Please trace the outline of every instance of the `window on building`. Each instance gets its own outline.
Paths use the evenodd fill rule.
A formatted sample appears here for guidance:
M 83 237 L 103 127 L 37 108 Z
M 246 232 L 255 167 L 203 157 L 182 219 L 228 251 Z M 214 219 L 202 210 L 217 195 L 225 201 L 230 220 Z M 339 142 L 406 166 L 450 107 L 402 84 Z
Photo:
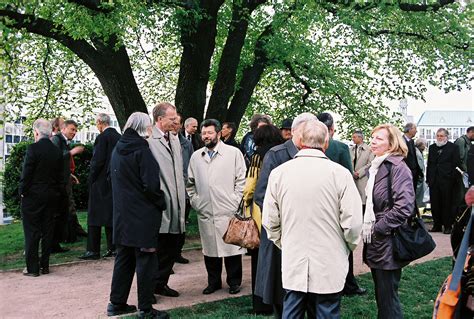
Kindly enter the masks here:
M 13 143 L 19 143 L 20 141 L 20 136 L 18 135 L 14 135 L 13 139 Z
M 6 135 L 6 143 L 12 143 L 13 139 L 13 136 L 11 135 Z

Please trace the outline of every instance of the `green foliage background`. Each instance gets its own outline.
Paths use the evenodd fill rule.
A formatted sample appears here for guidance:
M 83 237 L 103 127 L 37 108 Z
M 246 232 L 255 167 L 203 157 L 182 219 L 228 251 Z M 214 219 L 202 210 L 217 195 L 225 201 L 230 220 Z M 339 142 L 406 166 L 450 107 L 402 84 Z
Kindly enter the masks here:
M 20 202 L 20 198 L 18 192 L 18 188 L 25 155 L 28 145 L 32 142 L 26 141 L 17 144 L 13 147 L 11 153 L 6 162 L 4 174 L 4 202 L 7 212 L 17 219 L 21 219 Z M 75 156 L 75 160 L 76 170 L 75 174 L 80 181 L 80 184 L 73 186 L 73 192 L 77 211 L 78 210 L 87 210 L 88 194 L 88 180 L 90 161 L 92 157 L 93 145 L 89 143 L 84 145 L 85 148 L 82 154 Z

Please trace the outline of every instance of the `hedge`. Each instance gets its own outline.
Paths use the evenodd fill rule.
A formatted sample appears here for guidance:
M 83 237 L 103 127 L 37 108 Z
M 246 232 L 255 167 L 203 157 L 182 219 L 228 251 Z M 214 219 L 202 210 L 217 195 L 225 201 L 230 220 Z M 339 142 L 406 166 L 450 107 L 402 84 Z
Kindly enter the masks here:
M 24 141 L 17 144 L 12 148 L 11 153 L 5 164 L 4 177 L 4 204 L 7 212 L 15 218 L 19 219 L 21 218 L 20 207 L 20 198 L 18 192 L 18 188 L 25 155 L 27 147 L 32 142 L 28 141 Z M 89 143 L 83 145 L 85 148 L 83 153 L 74 157 L 76 168 L 75 174 L 80 181 L 80 184 L 74 185 L 73 190 L 74 197 L 77 210 L 86 210 L 88 201 L 88 180 L 90 161 L 92 157 L 93 145 Z

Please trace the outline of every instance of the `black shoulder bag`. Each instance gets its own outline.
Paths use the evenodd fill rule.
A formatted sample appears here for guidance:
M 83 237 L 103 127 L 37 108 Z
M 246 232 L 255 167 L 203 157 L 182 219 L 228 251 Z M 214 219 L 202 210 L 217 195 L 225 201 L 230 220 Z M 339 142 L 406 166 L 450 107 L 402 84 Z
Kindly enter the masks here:
M 427 255 L 435 249 L 436 245 L 430 234 L 428 232 L 418 212 L 413 216 L 409 217 L 406 222 L 393 231 L 393 252 L 395 260 L 403 262 L 410 262 Z M 389 207 L 393 208 L 392 179 L 391 172 L 392 164 L 388 162 L 386 163 L 388 170 L 388 195 Z

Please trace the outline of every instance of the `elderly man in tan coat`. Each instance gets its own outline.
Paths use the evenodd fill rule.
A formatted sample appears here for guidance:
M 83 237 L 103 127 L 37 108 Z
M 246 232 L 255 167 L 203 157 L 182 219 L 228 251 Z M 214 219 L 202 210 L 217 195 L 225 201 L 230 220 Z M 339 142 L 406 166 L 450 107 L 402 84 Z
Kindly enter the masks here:
M 282 283 L 287 292 L 284 299 L 283 318 L 303 318 L 307 308 L 313 318 L 339 318 L 341 294 L 348 269 L 348 256 L 350 251 L 354 250 L 360 239 L 362 224 L 362 206 L 360 197 L 350 172 L 345 168 L 329 160 L 324 153 L 328 143 L 328 130 L 324 124 L 315 119 L 302 124 L 300 138 L 296 141 L 299 151 L 293 160 L 289 161 L 274 169 L 270 175 L 263 206 L 263 226 L 267 232 L 268 238 L 282 249 Z
M 224 259 L 230 294 L 235 294 L 239 292 L 242 278 L 242 254 L 246 254 L 246 250 L 234 245 L 225 244 L 222 238 L 227 229 L 229 221 L 237 210 L 242 197 L 245 183 L 246 166 L 243 156 L 239 149 L 225 144 L 220 141 L 220 123 L 216 120 L 209 119 L 202 122 L 201 127 L 201 135 L 206 147 L 199 149 L 193 153 L 189 163 L 187 190 L 190 200 L 191 206 L 197 211 L 199 227 L 206 269 L 208 273 L 208 286 L 203 290 L 203 294 L 210 294 L 221 288 L 222 259 Z
M 185 231 L 185 187 L 183 173 L 183 166 L 181 150 L 181 145 L 178 137 L 169 133 L 175 128 L 175 123 L 178 119 L 175 107 L 169 103 L 158 103 L 153 110 L 153 119 L 155 124 L 152 129 L 151 136 L 147 139 L 150 149 L 160 168 L 160 184 L 165 196 L 166 208 L 163 212 L 161 226 L 159 231 L 157 252 L 158 256 L 158 268 L 156 289 L 155 294 L 172 297 L 178 297 L 179 293 L 168 286 L 169 277 L 175 262 L 180 253 L 180 244 L 182 235 Z
M 362 131 L 357 130 L 353 132 L 352 138 L 354 145 L 350 149 L 351 159 L 353 167 L 353 177 L 357 188 L 361 197 L 363 206 L 363 210 L 365 210 L 365 206 L 366 198 L 365 190 L 368 180 L 368 170 L 375 156 L 372 153 L 369 146 L 364 143 L 364 136 Z

